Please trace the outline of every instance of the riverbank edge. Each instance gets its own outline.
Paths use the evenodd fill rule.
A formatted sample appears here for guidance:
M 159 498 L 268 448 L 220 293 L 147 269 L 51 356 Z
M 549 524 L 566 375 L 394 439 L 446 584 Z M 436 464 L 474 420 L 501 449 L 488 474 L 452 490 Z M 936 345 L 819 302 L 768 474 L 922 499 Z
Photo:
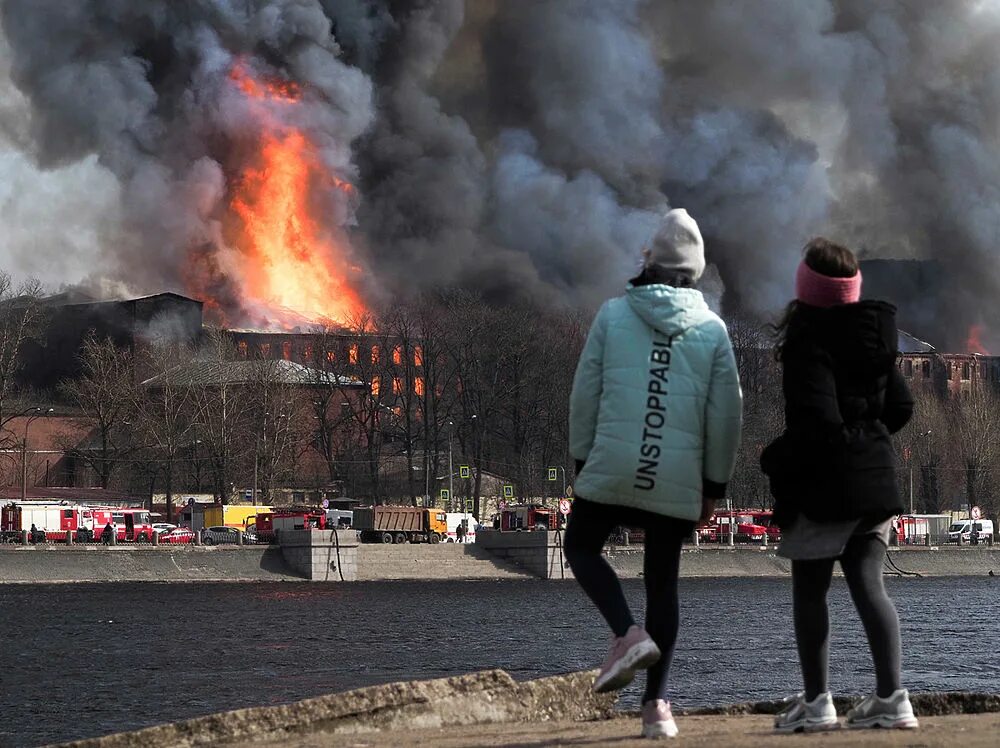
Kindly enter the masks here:
M 590 689 L 597 671 L 584 671 L 518 683 L 504 670 L 490 670 L 449 678 L 391 683 L 308 699 L 280 706 L 256 707 L 213 714 L 135 731 L 61 744 L 65 748 L 173 748 L 182 746 L 264 744 L 298 745 L 341 736 L 461 727 L 466 735 L 474 725 L 537 724 L 540 734 L 546 724 L 573 722 L 604 722 L 629 716 L 615 711 L 616 694 L 594 694 Z M 918 693 L 911 697 L 918 717 L 1000 713 L 1000 694 L 970 693 Z M 785 705 L 780 700 L 727 705 L 700 709 L 678 710 L 678 716 L 713 716 L 722 717 L 774 714 Z M 838 698 L 837 709 L 842 714 L 856 699 Z
M 51 546 L 0 546 L 0 584 L 155 582 L 175 583 L 196 582 L 309 582 L 302 573 L 291 566 L 278 546 L 151 547 Z M 470 545 L 467 565 L 455 562 L 455 546 L 450 547 L 447 566 L 440 558 L 442 546 L 406 546 L 405 558 L 393 555 L 400 546 L 365 546 L 364 559 L 386 555 L 385 559 L 371 563 L 363 581 L 416 581 L 532 579 L 534 575 L 512 576 L 509 570 L 517 565 L 509 558 L 497 558 L 494 565 L 485 562 L 482 550 Z M 681 578 L 784 578 L 790 574 L 790 562 L 777 556 L 773 547 L 722 547 L 689 547 L 682 550 Z M 886 575 L 944 577 L 1000 575 L 1000 548 L 891 548 L 886 565 Z M 644 557 L 640 547 L 611 547 L 606 554 L 610 564 L 623 579 L 642 578 Z M 556 553 L 554 561 L 559 573 L 550 575 L 549 579 L 574 579 L 564 559 Z M 332 572 L 328 581 L 338 581 Z

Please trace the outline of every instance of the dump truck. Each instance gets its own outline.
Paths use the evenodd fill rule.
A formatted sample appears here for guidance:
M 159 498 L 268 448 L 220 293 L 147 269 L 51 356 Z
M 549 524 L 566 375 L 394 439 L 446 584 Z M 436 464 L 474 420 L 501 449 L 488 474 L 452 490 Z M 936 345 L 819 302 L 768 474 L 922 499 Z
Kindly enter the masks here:
M 397 543 L 416 542 L 439 543 L 445 536 L 448 530 L 445 512 L 435 509 L 429 508 L 382 505 L 373 507 L 358 507 L 354 509 L 353 519 L 354 529 L 358 530 L 360 542 L 371 543 Z

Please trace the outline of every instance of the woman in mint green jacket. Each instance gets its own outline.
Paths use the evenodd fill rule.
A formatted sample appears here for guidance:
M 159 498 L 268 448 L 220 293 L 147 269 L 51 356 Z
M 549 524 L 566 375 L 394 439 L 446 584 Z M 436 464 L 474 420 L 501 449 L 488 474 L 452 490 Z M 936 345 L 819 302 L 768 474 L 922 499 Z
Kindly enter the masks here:
M 734 356 L 724 323 L 709 309 L 700 292 L 693 287 L 705 270 L 704 245 L 697 224 L 683 209 L 669 211 L 645 255 L 642 273 L 628 284 L 625 295 L 605 302 L 594 320 L 577 368 L 570 403 L 570 452 L 577 462 L 576 494 L 564 548 L 575 576 L 614 632 L 612 646 L 593 687 L 600 693 L 627 686 L 637 669 L 649 668 L 643 703 L 643 735 L 649 737 L 677 734 L 666 693 L 666 678 L 679 625 L 677 582 L 681 545 L 699 520 L 706 521 L 724 494 L 733 469 L 740 434 L 742 399 Z M 635 624 L 616 575 L 601 553 L 614 526 L 641 526 L 645 532 L 644 578 L 648 597 L 645 630 Z

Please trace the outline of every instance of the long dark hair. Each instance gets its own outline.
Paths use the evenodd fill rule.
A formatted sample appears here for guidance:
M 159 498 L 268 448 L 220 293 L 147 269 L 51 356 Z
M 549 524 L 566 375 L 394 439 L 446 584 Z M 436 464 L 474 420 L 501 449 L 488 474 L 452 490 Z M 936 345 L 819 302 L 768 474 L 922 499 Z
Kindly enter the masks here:
M 850 278 L 855 276 L 859 270 L 858 261 L 853 252 L 847 248 L 822 237 L 818 237 L 809 241 L 805 246 L 803 260 L 808 267 L 818 273 L 834 278 Z M 777 361 L 781 361 L 784 348 L 790 329 L 794 329 L 796 322 L 801 316 L 802 305 L 796 300 L 792 300 L 786 307 L 782 315 L 776 323 L 769 326 L 775 342 L 774 355 Z

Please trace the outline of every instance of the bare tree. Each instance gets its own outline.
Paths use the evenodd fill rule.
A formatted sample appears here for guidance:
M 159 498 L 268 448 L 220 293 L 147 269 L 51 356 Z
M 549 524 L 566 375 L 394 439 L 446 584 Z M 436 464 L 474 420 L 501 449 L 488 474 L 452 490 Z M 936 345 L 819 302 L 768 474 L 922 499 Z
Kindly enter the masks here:
M 198 355 L 206 375 L 192 383 L 195 412 L 194 427 L 210 471 L 213 491 L 218 501 L 224 505 L 232 500 L 236 480 L 247 478 L 246 464 L 253 453 L 253 439 L 247 440 L 249 428 L 247 416 L 250 406 L 243 384 L 233 377 L 235 353 L 229 339 L 219 331 L 211 331 Z
M 951 443 L 955 451 L 955 457 L 964 482 L 964 492 L 968 506 L 992 502 L 993 498 L 985 489 L 1000 457 L 1000 448 L 995 437 L 1000 426 L 1000 399 L 992 389 L 978 387 L 958 397 L 952 398 L 949 403 L 948 413 L 952 431 Z
M 7 449 L 17 445 L 17 436 L 6 428 L 10 420 L 19 416 L 24 404 L 17 400 L 17 376 L 23 362 L 23 355 L 27 344 L 38 336 L 44 324 L 44 310 L 41 303 L 42 289 L 40 284 L 33 280 L 17 285 L 8 273 L 0 270 L 0 449 Z
M 135 408 L 138 431 L 146 453 L 146 464 L 151 470 L 152 483 L 158 475 L 163 481 L 167 522 L 173 522 L 173 499 L 175 488 L 175 479 L 185 457 L 192 460 L 198 443 L 194 419 L 196 411 L 194 394 L 189 384 L 182 379 L 185 364 L 191 363 L 192 354 L 189 350 L 169 345 L 153 345 L 147 351 L 147 366 L 153 375 L 144 387 L 137 388 Z
M 134 433 L 135 405 L 138 401 L 136 375 L 136 362 L 132 351 L 117 346 L 110 340 L 101 340 L 89 335 L 85 340 L 81 349 L 81 374 L 77 379 L 65 381 L 60 386 L 65 396 L 96 423 L 95 445 L 74 446 L 70 448 L 71 455 L 92 467 L 102 488 L 108 489 L 113 477 L 120 466 L 136 448 Z

